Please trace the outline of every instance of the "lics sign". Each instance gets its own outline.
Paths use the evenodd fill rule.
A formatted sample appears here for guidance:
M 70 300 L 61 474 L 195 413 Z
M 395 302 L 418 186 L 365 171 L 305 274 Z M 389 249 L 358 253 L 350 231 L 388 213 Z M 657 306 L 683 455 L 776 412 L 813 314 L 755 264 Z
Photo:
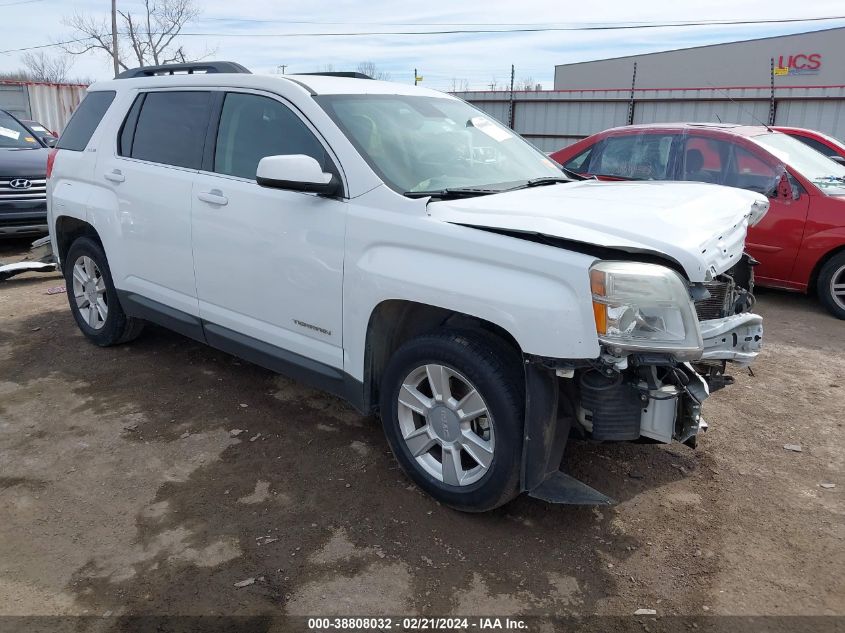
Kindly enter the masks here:
M 776 63 L 775 72 L 776 75 L 801 75 L 818 74 L 822 64 L 822 55 L 819 53 L 800 53 L 789 55 L 780 55 L 775 59 Z

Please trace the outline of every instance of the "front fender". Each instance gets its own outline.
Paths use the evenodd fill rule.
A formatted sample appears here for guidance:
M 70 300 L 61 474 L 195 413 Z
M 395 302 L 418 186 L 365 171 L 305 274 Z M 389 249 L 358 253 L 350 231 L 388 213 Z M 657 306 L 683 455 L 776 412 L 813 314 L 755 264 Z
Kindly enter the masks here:
M 483 319 L 500 327 L 515 339 L 523 353 L 558 358 L 597 358 L 600 352 L 593 316 L 588 271 L 594 257 L 547 245 L 427 218 L 417 218 L 396 215 L 392 223 L 351 219 L 348 225 L 344 291 L 344 343 L 346 372 L 363 380 L 364 350 L 369 320 L 376 307 L 385 300 L 403 300 L 432 306 Z

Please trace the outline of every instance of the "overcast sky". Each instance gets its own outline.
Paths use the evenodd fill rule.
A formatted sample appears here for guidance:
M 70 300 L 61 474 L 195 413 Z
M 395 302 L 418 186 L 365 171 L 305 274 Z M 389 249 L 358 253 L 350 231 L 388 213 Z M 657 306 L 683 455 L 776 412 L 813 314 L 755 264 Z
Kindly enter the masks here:
M 287 37 L 283 34 L 397 30 L 410 31 L 450 28 L 505 28 L 520 25 L 564 26 L 584 23 L 767 19 L 845 15 L 843 0 L 815 0 L 803 3 L 781 0 L 717 0 L 699 1 L 627 0 L 569 3 L 532 0 L 497 2 L 474 0 L 404 0 L 330 0 L 246 0 L 197 0 L 203 15 L 185 28 L 185 33 L 201 34 L 181 39 L 190 52 L 215 51 L 213 58 L 238 61 L 256 72 L 278 72 L 278 65 L 287 64 L 287 73 L 321 70 L 330 63 L 336 70 L 353 70 L 360 61 L 371 61 L 397 81 L 413 81 L 414 67 L 424 78 L 423 86 L 449 90 L 453 78 L 468 81 L 471 89 L 482 89 L 495 79 L 501 86 L 509 79 L 510 63 L 515 64 L 517 79 L 529 77 L 551 89 L 554 65 L 690 46 L 770 36 L 845 25 L 845 20 L 801 24 L 725 26 L 619 31 L 425 35 L 371 35 L 359 37 Z M 61 24 L 61 19 L 75 10 L 107 17 L 109 0 L 0 0 L 0 50 L 34 46 L 73 37 L 73 33 Z M 110 78 L 111 62 L 103 52 L 76 57 L 71 75 L 97 79 Z M 20 68 L 20 53 L 0 54 L 0 72 Z M 139 11 L 143 5 L 137 0 L 117 0 L 123 10 Z M 60 54 L 60 49 L 45 49 L 51 53 Z

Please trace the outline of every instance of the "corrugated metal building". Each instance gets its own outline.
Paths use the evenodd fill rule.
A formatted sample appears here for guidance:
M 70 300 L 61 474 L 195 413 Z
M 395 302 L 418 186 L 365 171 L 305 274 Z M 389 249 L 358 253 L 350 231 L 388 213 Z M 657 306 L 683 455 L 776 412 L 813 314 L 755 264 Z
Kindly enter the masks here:
M 58 84 L 10 81 L 2 80 L 0 84 L 0 109 L 7 110 L 19 118 L 37 120 L 52 131 L 59 132 L 63 129 L 73 111 L 84 96 L 87 86 L 79 84 Z
M 812 128 L 845 139 L 845 27 L 798 34 L 604 60 L 555 66 L 555 90 L 532 92 L 469 92 L 457 94 L 513 128 L 545 151 L 554 151 L 607 128 L 626 124 L 684 121 L 717 121 L 750 124 L 764 123 Z

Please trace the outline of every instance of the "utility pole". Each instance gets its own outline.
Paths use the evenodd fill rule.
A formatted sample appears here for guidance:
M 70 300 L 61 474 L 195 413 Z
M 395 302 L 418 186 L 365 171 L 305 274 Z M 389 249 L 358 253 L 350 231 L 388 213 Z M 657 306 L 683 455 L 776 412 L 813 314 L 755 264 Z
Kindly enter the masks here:
M 111 0 L 111 13 L 112 35 L 112 48 L 114 72 L 116 78 L 120 71 L 119 59 L 117 25 L 117 19 L 116 0 Z
M 510 128 L 514 130 L 514 88 L 515 68 L 512 63 L 511 70 L 510 89 L 509 108 L 508 119 Z
M 418 84 L 418 71 L 416 67 L 414 70 L 414 85 L 417 86 Z
M 282 64 L 277 66 L 277 72 L 280 68 L 281 70 L 281 74 L 285 74 L 286 69 L 288 65 L 284 64 Z
M 637 71 L 637 62 L 634 62 L 633 67 L 632 80 L 629 103 L 627 117 L 627 125 L 632 125 L 634 120 L 635 96 L 636 77 Z

